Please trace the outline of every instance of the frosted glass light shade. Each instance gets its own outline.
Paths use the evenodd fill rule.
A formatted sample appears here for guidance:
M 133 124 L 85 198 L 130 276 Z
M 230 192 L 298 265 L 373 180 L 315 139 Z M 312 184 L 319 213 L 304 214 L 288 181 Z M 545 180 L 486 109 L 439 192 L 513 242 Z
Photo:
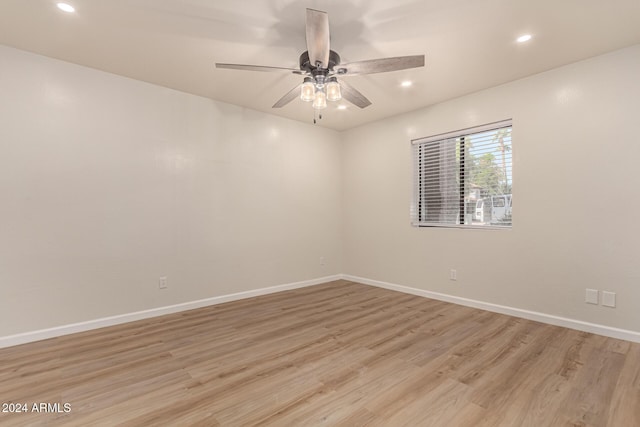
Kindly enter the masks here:
M 330 101 L 337 101 L 341 99 L 341 92 L 339 83 L 335 80 L 328 82 L 326 86 L 327 94 L 327 99 Z
M 309 78 L 308 82 L 305 78 L 305 82 L 302 84 L 301 89 L 301 99 L 306 102 L 310 102 L 314 100 L 315 92 L 315 87 L 313 83 Z
M 313 108 L 318 110 L 323 109 L 327 107 L 327 99 L 326 94 L 322 91 L 318 91 L 315 93 L 315 97 L 313 101 Z

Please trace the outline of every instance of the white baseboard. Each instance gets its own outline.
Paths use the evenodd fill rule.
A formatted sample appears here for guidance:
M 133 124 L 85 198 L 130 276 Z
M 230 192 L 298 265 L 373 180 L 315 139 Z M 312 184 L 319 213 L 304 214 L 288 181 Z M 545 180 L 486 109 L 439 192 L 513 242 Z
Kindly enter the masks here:
M 341 277 L 346 280 L 387 289 L 466 306 L 526 319 L 596 334 L 609 337 L 640 343 L 640 332 L 616 328 L 553 315 L 510 307 L 434 292 L 375 280 L 343 274 Z
M 0 337 L 0 348 L 3 348 L 46 339 L 100 328 L 174 313 L 223 303 L 243 299 L 315 285 L 341 279 L 343 275 L 334 275 L 314 279 L 241 292 L 183 303 L 141 311 L 108 317 L 51 328 L 2 337 Z
M 100 328 L 179 312 L 283 291 L 311 286 L 341 279 L 438 300 L 499 313 L 596 334 L 640 343 L 640 332 L 615 328 L 577 320 L 475 300 L 369 279 L 350 275 L 340 274 L 320 278 L 247 291 L 214 297 L 168 306 L 103 318 L 8 336 L 0 337 L 0 348 L 8 347 L 17 345 Z

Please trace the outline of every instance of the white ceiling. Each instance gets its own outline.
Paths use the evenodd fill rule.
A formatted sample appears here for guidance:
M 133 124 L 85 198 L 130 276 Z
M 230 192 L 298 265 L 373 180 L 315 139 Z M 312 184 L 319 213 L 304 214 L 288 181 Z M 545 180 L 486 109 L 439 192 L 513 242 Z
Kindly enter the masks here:
M 305 7 L 328 11 L 331 31 L 331 47 L 347 62 L 393 56 L 426 54 L 426 67 L 377 75 L 349 77 L 349 82 L 372 101 L 373 105 L 363 110 L 348 104 L 347 110 L 339 111 L 333 103 L 324 111 L 320 126 L 342 130 L 480 90 L 640 42 L 640 0 L 317 0 L 66 0 L 76 8 L 75 14 L 65 14 L 55 7 L 56 0 L 4 0 L 0 5 L 0 43 L 90 67 L 218 100 L 306 122 L 314 120 L 312 106 L 297 99 L 278 111 L 270 108 L 274 102 L 302 80 L 297 75 L 216 69 L 215 62 L 297 67 L 299 55 L 305 50 Z M 516 36 L 530 32 L 535 38 L 524 44 L 515 43 Z M 414 81 L 412 88 L 399 87 L 403 80 Z

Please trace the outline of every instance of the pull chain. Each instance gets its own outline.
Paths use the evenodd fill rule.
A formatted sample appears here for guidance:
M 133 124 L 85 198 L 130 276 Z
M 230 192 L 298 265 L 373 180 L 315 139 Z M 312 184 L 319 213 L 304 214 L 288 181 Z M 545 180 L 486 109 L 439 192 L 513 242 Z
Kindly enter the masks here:
M 316 124 L 317 124 L 317 120 L 322 120 L 322 114 L 320 113 L 318 113 L 318 111 L 314 109 L 314 114 L 313 123 Z

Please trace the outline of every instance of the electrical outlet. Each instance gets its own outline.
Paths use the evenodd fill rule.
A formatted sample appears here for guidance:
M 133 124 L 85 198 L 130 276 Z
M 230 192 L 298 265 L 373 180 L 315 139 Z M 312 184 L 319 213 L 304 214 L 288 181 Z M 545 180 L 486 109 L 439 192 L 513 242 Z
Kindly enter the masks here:
M 165 276 L 163 276 L 159 278 L 158 287 L 160 289 L 167 289 L 168 285 L 167 284 L 167 277 Z
M 586 289 L 585 302 L 590 304 L 594 304 L 597 305 L 599 301 L 599 292 L 598 290 L 590 289 Z
M 457 281 L 457 270 L 455 269 L 451 269 L 450 272 L 450 280 L 453 281 Z
M 612 292 L 604 291 L 602 293 L 602 305 L 608 307 L 616 307 L 616 293 Z

